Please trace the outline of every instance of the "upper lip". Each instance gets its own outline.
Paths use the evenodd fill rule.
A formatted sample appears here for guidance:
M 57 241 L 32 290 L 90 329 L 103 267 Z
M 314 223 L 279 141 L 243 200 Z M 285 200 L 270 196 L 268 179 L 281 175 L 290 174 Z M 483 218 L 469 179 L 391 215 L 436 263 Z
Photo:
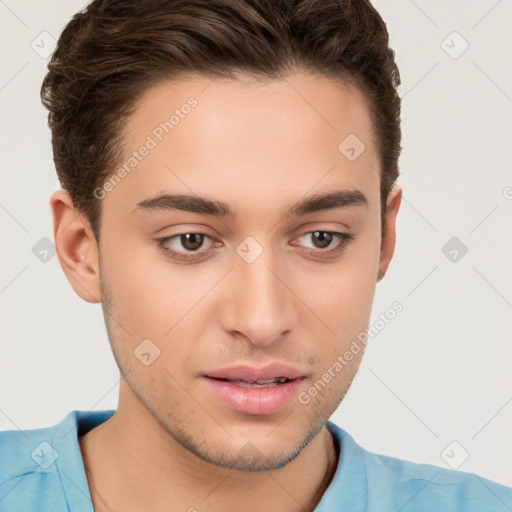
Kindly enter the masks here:
M 254 381 L 259 380 L 265 380 L 280 377 L 285 377 L 291 380 L 298 378 L 305 377 L 305 373 L 300 370 L 278 363 L 275 363 L 259 368 L 247 365 L 241 365 L 210 371 L 204 375 L 207 377 L 222 379 L 229 379 L 250 380 Z

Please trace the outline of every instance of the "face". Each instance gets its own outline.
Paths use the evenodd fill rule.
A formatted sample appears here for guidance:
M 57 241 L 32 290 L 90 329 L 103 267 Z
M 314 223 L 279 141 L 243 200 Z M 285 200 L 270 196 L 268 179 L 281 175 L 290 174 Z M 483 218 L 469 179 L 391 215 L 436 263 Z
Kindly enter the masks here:
M 293 459 L 320 432 L 345 395 L 357 371 L 363 350 L 336 372 L 335 364 L 369 323 L 378 270 L 388 263 L 394 239 L 383 263 L 381 245 L 378 159 L 367 102 L 360 92 L 316 75 L 296 74 L 282 81 L 214 80 L 198 77 L 163 83 L 147 91 L 125 127 L 126 168 L 100 192 L 102 215 L 99 252 L 99 284 L 109 339 L 122 376 L 119 412 L 148 415 L 169 435 L 205 461 L 228 468 L 253 471 L 277 469 Z M 274 363 L 287 366 L 300 377 L 284 384 L 232 384 L 206 376 L 220 370 L 242 365 L 257 370 Z M 178 202 L 156 197 L 166 195 L 191 196 Z M 309 198 L 337 193 L 324 201 L 308 202 Z M 278 377 L 287 372 L 282 368 L 273 372 Z

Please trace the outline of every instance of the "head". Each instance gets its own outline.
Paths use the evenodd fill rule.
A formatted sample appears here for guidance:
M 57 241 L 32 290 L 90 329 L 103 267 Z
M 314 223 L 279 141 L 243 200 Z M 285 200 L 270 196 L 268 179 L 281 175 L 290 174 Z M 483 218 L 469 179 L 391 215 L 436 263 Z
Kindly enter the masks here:
M 384 22 L 368 1 L 272 0 L 104 1 L 95 1 L 71 19 L 60 36 L 40 93 L 48 110 L 55 164 L 62 189 L 51 195 L 55 240 L 61 265 L 76 293 L 87 302 L 101 302 L 111 346 L 122 376 L 119 407 L 144 415 L 201 459 L 228 468 L 246 470 L 272 470 L 292 460 L 318 434 L 349 388 L 365 351 L 361 351 L 306 403 L 297 399 L 326 373 L 368 324 L 378 274 L 387 271 L 395 246 L 395 221 L 402 193 L 396 184 L 400 149 L 400 101 L 396 90 L 400 81 Z M 219 369 L 244 364 L 260 368 L 274 361 L 295 368 L 303 377 L 295 397 L 273 412 L 234 410 L 212 393 L 206 375 Z M 249 463 L 240 453 L 249 441 L 256 448 Z

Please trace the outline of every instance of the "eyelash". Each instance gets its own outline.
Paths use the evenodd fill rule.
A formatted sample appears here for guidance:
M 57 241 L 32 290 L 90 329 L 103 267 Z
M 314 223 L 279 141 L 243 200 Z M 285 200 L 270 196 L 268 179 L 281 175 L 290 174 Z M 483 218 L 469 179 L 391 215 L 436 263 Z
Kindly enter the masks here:
M 317 255 L 319 254 L 323 255 L 327 254 L 329 256 L 339 253 L 354 240 L 354 236 L 346 233 L 323 230 L 315 230 L 302 233 L 298 238 L 318 232 L 330 234 L 338 238 L 338 243 L 334 248 L 326 250 L 318 249 L 310 249 L 306 248 L 306 252 L 310 254 Z M 169 249 L 166 243 L 187 234 L 201 235 L 210 239 L 213 237 L 201 232 L 187 232 L 183 233 L 180 233 L 166 237 L 156 239 L 158 247 L 165 253 L 173 258 L 181 261 L 194 259 L 200 252 L 189 252 L 189 254 L 185 254 Z M 209 249 L 201 252 L 207 253 L 213 249 Z

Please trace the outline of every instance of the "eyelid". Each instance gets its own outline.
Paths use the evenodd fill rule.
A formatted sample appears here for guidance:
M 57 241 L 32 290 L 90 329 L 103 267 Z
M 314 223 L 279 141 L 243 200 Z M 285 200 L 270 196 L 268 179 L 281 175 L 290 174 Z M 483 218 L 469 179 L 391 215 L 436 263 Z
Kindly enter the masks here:
M 199 231 L 190 230 L 188 231 L 183 231 L 172 235 L 161 237 L 156 239 L 158 246 L 166 253 L 170 254 L 177 259 L 185 259 L 189 259 L 194 257 L 198 255 L 203 255 L 212 250 L 212 249 L 203 250 L 199 250 L 195 252 L 189 252 L 188 254 L 185 252 L 175 251 L 167 247 L 165 244 L 173 239 L 179 239 L 179 237 L 183 235 L 190 234 L 201 235 L 213 241 L 213 237 L 203 232 Z
M 349 243 L 350 244 L 355 238 L 355 236 L 351 234 L 343 232 L 335 231 L 327 229 L 310 229 L 297 236 L 297 238 L 317 232 L 330 233 L 337 241 L 334 246 L 328 249 L 316 249 L 307 247 L 303 247 L 304 251 L 308 253 L 313 255 L 326 256 L 332 255 L 343 251 Z M 291 244 L 294 245 L 301 245 L 299 244 Z
M 355 236 L 345 232 L 336 231 L 329 229 L 316 228 L 303 231 L 294 238 L 294 240 L 313 233 L 318 232 L 328 233 L 334 236 L 338 240 L 332 248 L 328 249 L 315 249 L 304 247 L 303 248 L 306 253 L 322 256 L 323 255 L 331 255 L 343 251 L 347 245 L 354 240 Z M 207 254 L 213 250 L 213 248 L 192 252 L 188 252 L 175 251 L 167 247 L 166 243 L 173 239 L 176 239 L 183 235 L 190 234 L 201 235 L 211 240 L 215 240 L 212 236 L 200 231 L 195 231 L 192 229 L 188 231 L 183 231 L 168 236 L 162 237 L 156 239 L 158 245 L 162 251 L 168 254 L 173 258 L 179 260 L 197 260 L 198 258 Z M 293 243 L 294 246 L 301 246 L 301 244 Z

